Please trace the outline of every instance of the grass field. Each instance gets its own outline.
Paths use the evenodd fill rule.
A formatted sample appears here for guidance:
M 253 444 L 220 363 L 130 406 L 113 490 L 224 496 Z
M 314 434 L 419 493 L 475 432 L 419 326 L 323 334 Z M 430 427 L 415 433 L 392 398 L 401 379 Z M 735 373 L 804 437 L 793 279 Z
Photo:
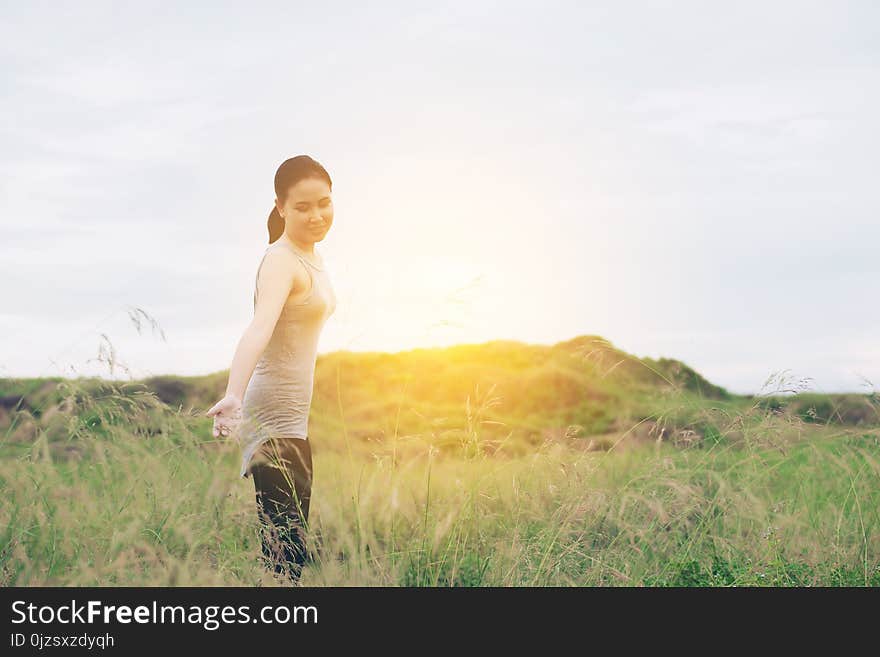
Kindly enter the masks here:
M 876 395 L 735 398 L 677 365 L 632 359 L 655 373 L 663 385 L 607 360 L 600 376 L 570 343 L 563 350 L 534 351 L 531 356 L 491 353 L 482 365 L 475 350 L 421 350 L 400 356 L 335 354 L 320 357 L 310 434 L 315 464 L 310 531 L 311 559 L 303 574 L 302 585 L 501 586 L 874 586 L 880 584 L 880 407 Z M 128 382 L 90 380 L 5 380 L 0 385 L 6 403 L 0 415 L 0 579 L 3 585 L 188 585 L 279 586 L 262 568 L 253 483 L 238 477 L 238 444 L 213 437 L 203 411 L 219 398 L 226 380 L 222 373 L 214 377 Z

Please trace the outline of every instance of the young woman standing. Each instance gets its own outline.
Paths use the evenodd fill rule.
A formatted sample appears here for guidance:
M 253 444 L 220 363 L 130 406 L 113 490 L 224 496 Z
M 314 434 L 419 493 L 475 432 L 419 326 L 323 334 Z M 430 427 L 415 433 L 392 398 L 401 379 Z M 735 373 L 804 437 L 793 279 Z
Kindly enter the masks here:
M 255 488 L 258 515 L 262 526 L 262 552 L 269 568 L 297 583 L 306 557 L 305 532 L 307 527 L 312 480 L 312 462 L 308 428 L 318 342 L 323 325 L 336 308 L 336 297 L 322 259 L 313 247 L 325 237 L 333 221 L 332 182 L 324 167 L 306 154 L 283 161 L 274 178 L 276 202 L 268 220 L 269 244 L 257 270 L 254 298 L 254 318 L 240 340 L 231 365 L 225 396 L 206 413 L 214 418 L 214 436 L 236 435 L 242 448 L 241 478 L 251 475 Z

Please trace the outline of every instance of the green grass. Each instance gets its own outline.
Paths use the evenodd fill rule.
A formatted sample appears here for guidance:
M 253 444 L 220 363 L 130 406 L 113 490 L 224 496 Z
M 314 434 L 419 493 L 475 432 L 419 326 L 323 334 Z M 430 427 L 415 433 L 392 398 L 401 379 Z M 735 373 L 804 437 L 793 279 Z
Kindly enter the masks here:
M 732 399 L 707 400 L 687 392 L 640 393 L 634 417 L 609 424 L 607 413 L 575 405 L 610 433 L 596 434 L 571 424 L 564 408 L 546 418 L 505 416 L 504 397 L 484 387 L 456 408 L 450 401 L 433 407 L 423 398 L 394 393 L 394 402 L 364 411 L 370 419 L 353 419 L 352 406 L 330 399 L 333 379 L 323 378 L 311 436 L 315 471 L 310 521 L 312 559 L 303 574 L 303 585 L 500 586 L 872 586 L 880 584 L 880 434 L 874 426 L 837 426 L 764 404 Z M 27 410 L 9 413 L 0 424 L 0 581 L 4 585 L 137 585 L 276 585 L 261 568 L 253 483 L 238 478 L 239 452 L 236 444 L 213 439 L 203 409 L 184 409 L 134 385 L 88 385 L 83 381 L 61 381 L 58 388 L 36 388 Z

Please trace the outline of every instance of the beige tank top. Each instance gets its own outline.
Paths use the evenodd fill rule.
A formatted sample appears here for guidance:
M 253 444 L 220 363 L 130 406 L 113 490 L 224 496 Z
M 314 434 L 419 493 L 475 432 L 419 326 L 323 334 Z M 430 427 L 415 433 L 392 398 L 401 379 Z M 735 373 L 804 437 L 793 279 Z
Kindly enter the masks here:
M 254 310 L 258 299 L 259 272 L 267 254 L 274 248 L 285 248 L 297 256 L 310 274 L 312 285 L 307 297 L 296 303 L 289 298 L 282 309 L 268 344 L 256 365 L 242 401 L 242 419 L 239 432 L 242 454 L 241 477 L 248 477 L 251 458 L 261 443 L 274 436 L 304 439 L 308 438 L 308 420 L 313 390 L 318 341 L 324 324 L 336 309 L 336 297 L 326 270 L 311 261 L 285 242 L 275 243 L 267 248 L 257 270 L 254 295 Z

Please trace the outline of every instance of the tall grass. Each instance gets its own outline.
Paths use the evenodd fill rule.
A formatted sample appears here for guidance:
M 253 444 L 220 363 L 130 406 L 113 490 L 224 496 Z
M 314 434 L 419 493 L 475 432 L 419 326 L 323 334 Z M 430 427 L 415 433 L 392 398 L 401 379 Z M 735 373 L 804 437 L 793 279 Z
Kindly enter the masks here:
M 666 585 L 880 585 L 880 435 L 876 428 L 819 424 L 756 401 L 750 406 L 697 405 L 690 397 L 667 396 L 652 415 L 613 435 L 587 436 L 568 426 L 546 433 L 540 443 L 500 444 L 484 435 L 499 398 L 486 388 L 466 400 L 463 425 L 456 432 L 400 434 L 392 416 L 393 435 L 370 442 L 351 436 L 340 407 L 341 430 L 311 433 L 315 470 L 309 530 L 311 558 L 302 576 L 303 585 L 503 586 Z M 169 407 L 141 385 L 63 379 L 28 410 L 21 407 L 8 417 L 0 441 L 0 581 L 5 585 L 279 585 L 259 564 L 259 529 L 252 481 L 238 478 L 238 444 L 213 438 L 203 411 Z M 702 421 L 703 432 L 666 431 L 684 410 Z M 651 431 L 637 444 L 624 441 L 650 422 Z

